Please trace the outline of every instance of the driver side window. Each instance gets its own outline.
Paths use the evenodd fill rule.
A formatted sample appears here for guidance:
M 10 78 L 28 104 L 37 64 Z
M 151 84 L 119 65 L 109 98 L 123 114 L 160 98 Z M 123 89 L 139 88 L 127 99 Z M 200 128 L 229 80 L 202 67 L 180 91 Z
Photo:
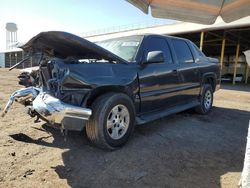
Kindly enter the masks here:
M 167 64 L 173 63 L 173 62 L 169 46 L 166 40 L 162 38 L 156 37 L 152 37 L 147 40 L 147 43 L 145 51 L 146 53 L 144 54 L 148 54 L 148 52 L 153 51 L 162 51 L 164 55 L 165 63 L 169 63 Z

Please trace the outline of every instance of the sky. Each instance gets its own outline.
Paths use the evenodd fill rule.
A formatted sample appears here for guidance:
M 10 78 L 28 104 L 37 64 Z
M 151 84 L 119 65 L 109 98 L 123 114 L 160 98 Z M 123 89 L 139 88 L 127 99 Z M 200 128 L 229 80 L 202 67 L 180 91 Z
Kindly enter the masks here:
M 152 23 L 150 22 L 170 23 L 174 21 L 152 18 L 152 15 L 147 15 L 143 13 L 138 9 L 124 0 L 0 0 L 0 51 L 5 50 L 6 44 L 6 31 L 5 26 L 7 22 L 13 22 L 17 24 L 18 30 L 17 34 L 18 36 L 18 41 L 22 43 L 26 42 L 35 35 L 43 31 L 50 31 L 54 30 L 59 31 L 66 31 L 71 33 L 78 34 L 100 29 L 139 23 Z

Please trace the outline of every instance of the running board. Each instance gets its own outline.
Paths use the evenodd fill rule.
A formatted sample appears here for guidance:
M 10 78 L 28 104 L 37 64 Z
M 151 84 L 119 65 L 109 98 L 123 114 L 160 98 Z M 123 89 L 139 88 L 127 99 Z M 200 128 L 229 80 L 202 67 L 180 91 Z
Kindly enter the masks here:
M 199 105 L 200 103 L 197 101 L 193 101 L 189 103 L 176 106 L 153 112 L 144 114 L 136 117 L 136 124 L 138 125 L 147 123 L 158 119 L 166 116 L 180 112 L 194 107 Z

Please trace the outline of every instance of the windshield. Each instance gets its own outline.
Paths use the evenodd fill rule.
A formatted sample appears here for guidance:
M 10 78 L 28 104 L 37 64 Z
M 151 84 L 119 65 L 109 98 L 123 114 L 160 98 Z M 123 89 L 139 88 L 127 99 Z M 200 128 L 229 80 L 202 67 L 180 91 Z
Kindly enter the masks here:
M 130 37 L 125 37 L 107 40 L 95 43 L 98 45 L 104 48 L 118 56 L 130 62 L 133 61 L 135 61 L 135 57 L 142 40 L 142 37 L 144 36 L 128 36 Z

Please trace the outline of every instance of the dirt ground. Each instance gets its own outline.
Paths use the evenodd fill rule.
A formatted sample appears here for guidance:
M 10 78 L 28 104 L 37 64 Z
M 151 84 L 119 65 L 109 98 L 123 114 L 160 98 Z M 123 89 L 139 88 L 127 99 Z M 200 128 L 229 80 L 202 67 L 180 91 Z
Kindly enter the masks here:
M 209 115 L 203 116 L 190 111 L 179 113 L 142 126 L 137 126 L 130 142 L 117 151 L 109 152 L 93 147 L 82 132 L 70 132 L 65 142 L 59 130 L 52 128 L 43 122 L 35 123 L 33 119 L 26 115 L 23 106 L 15 103 L 8 114 L 0 122 L 0 187 L 119 187 L 134 187 L 205 188 L 221 187 L 226 188 L 237 187 L 243 164 L 248 124 L 250 117 L 250 85 L 240 85 L 232 86 L 228 84 L 223 86 L 215 95 L 214 107 Z M 20 88 L 17 83 L 17 70 L 10 72 L 5 69 L 0 69 L 0 108 L 3 109 L 9 96 L 15 89 Z

